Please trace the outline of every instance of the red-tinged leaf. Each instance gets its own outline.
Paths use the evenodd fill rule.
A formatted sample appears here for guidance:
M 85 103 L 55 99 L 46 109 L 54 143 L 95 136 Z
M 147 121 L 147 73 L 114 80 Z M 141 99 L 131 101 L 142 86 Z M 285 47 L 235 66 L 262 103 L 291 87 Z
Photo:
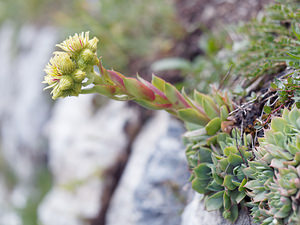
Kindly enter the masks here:
M 178 98 L 183 105 L 187 108 L 191 108 L 191 107 L 185 99 L 180 93 L 178 90 L 177 93 L 176 92 Z
M 220 106 L 225 105 L 227 105 L 226 101 L 228 101 L 221 95 L 219 94 L 221 93 L 216 92 L 214 95 L 215 102 Z
M 298 153 L 295 153 L 294 160 L 298 162 L 300 162 L 300 152 L 296 152 Z M 300 167 L 299 168 L 300 170 Z
M 274 216 L 276 218 L 284 218 L 288 216 L 291 212 L 291 204 L 286 204 L 282 206 L 279 211 L 276 212 Z
M 137 76 L 139 80 L 149 88 L 156 94 L 162 98 L 162 99 L 167 100 L 168 100 L 165 94 L 160 90 L 152 84 L 146 80 L 142 78 L 139 76 Z
M 107 72 L 105 68 L 103 66 L 101 62 L 101 58 L 99 58 L 98 62 L 97 60 L 98 64 L 98 67 L 100 71 L 101 75 L 103 75 Z
M 188 103 L 180 93 L 174 86 L 169 83 L 166 82 L 165 85 L 165 92 L 167 97 L 170 102 L 176 105 L 181 108 L 191 108 L 191 107 Z
M 129 93 L 138 99 L 152 101 L 155 99 L 155 95 L 153 91 L 145 85 L 136 79 L 132 78 L 124 78 L 123 80 L 127 91 Z
M 196 109 L 197 111 L 205 117 L 206 117 L 208 121 L 210 120 L 208 116 L 206 114 L 203 108 L 202 108 L 197 104 L 190 98 L 189 98 L 185 92 L 184 88 L 182 88 L 182 95 L 191 107 L 192 108 Z
M 125 87 L 123 79 L 127 78 L 123 75 L 117 72 L 109 70 L 106 71 L 109 73 L 110 77 L 114 83 L 115 82 L 118 85 L 124 88 Z

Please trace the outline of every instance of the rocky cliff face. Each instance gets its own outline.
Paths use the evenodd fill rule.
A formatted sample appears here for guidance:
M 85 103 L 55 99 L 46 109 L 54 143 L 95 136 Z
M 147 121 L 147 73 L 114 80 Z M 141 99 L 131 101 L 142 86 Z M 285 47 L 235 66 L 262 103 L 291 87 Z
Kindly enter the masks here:
M 0 193 L 0 225 L 21 225 L 25 220 L 31 223 L 31 217 L 34 217 L 34 209 L 36 204 L 41 196 L 41 190 L 36 186 L 37 176 L 44 171 L 46 155 L 46 139 L 43 135 L 43 127 L 49 115 L 50 103 L 42 92 L 43 86 L 41 83 L 43 77 L 42 71 L 50 55 L 52 50 L 49 46 L 54 46 L 57 39 L 57 33 L 53 28 L 47 27 L 40 28 L 30 25 L 25 25 L 20 28 L 11 23 L 7 22 L 2 25 L 0 29 L 0 76 L 1 80 L 0 85 Z M 48 181 L 43 184 L 47 185 Z M 48 174 L 44 173 L 44 177 Z
M 43 75 L 42 71 L 51 51 L 48 46 L 53 46 L 57 38 L 56 32 L 51 28 L 40 29 L 25 25 L 18 33 L 9 25 L 4 25 L 1 30 L 0 55 L 7 55 L 1 62 L 1 99 L 1 154 L 7 167 L 11 168 L 16 181 L 11 188 L 7 183 L 5 174 L 1 173 L 0 192 L 0 203 L 3 207 L 0 213 L 0 224 L 11 225 L 23 224 L 22 214 L 17 213 L 14 208 L 24 209 L 36 191 L 34 188 L 36 175 L 48 158 L 48 165 L 53 177 L 52 187 L 38 207 L 38 217 L 42 225 L 52 225 L 116 224 L 123 225 L 190 225 L 227 224 L 217 212 L 208 213 L 204 209 L 199 197 L 192 191 L 188 182 L 189 173 L 181 140 L 184 129 L 181 123 L 164 112 L 157 112 L 143 127 L 138 122 L 136 109 L 129 107 L 126 103 L 110 102 L 99 108 L 93 95 L 61 100 L 55 103 L 54 107 L 43 97 L 41 81 Z M 140 127 L 138 136 L 128 134 L 128 124 Z M 125 169 L 115 177 L 113 172 L 120 162 L 126 163 Z M 247 213 L 238 220 L 237 224 L 250 224 Z M 17 35 L 18 45 L 11 42 L 13 35 Z M 17 49 L 16 56 L 9 55 L 13 47 Z M 34 42 L 41 42 L 37 45 L 33 45 Z
M 0 207 L 0 225 L 33 225 L 33 222 L 23 222 L 31 212 L 26 209 L 33 198 L 38 206 L 37 217 L 43 225 L 154 225 L 215 225 L 228 224 L 218 212 L 205 212 L 201 196 L 193 192 L 188 181 L 189 173 L 184 154 L 184 147 L 180 139 L 185 130 L 181 123 L 164 112 L 158 112 L 144 124 L 139 122 L 136 110 L 125 103 L 109 102 L 98 107 L 97 103 L 99 99 L 92 96 L 84 96 L 57 101 L 54 105 L 42 92 L 43 69 L 53 49 L 48 46 L 54 46 L 58 38 L 56 30 L 48 27 L 42 28 L 26 25 L 19 29 L 8 23 L 2 26 L 0 32 L 0 95 Z M 42 201 L 35 194 L 40 192 L 35 183 L 38 171 L 42 170 L 47 163 L 53 178 L 52 187 Z M 236 223 L 238 225 L 252 224 L 247 212 L 243 212 Z M 194 9 L 193 13 L 198 8 L 187 4 L 182 10 Z M 212 15 L 213 7 L 206 7 L 207 15 Z
M 189 172 L 184 153 L 184 147 L 180 139 L 184 129 L 181 123 L 164 112 L 158 112 L 144 125 L 132 144 L 132 149 L 125 168 L 109 202 L 104 218 L 95 219 L 103 209 L 103 196 L 107 191 L 107 182 L 114 177 L 107 177 L 104 172 L 118 166 L 119 156 L 123 154 L 124 148 L 128 143 L 124 129 L 125 124 L 135 117 L 134 111 L 125 104 L 118 102 L 111 102 L 99 109 L 93 111 L 92 96 L 86 96 L 77 98 L 60 101 L 55 107 L 52 119 L 49 121 L 50 161 L 51 170 L 55 181 L 52 189 L 43 201 L 39 208 L 40 218 L 44 225 L 61 224 L 75 224 L 82 225 L 86 224 L 129 225 L 212 225 L 231 224 L 224 220 L 218 211 L 212 212 L 205 211 L 201 196 L 192 190 L 188 182 Z M 236 224 L 241 225 L 252 224 L 247 212 L 243 211 Z
M 186 205 L 188 192 L 183 189 L 187 182 L 189 174 L 184 154 L 184 148 L 181 142 L 181 135 L 184 131 L 182 125 L 164 112 L 159 112 L 148 122 L 136 139 L 133 145 L 133 150 L 121 180 L 112 199 L 107 216 L 107 225 L 120 224 L 129 225 L 136 224 L 145 225 L 150 224 L 157 225 L 170 224 L 179 225 L 180 221 L 181 213 Z
M 39 208 L 40 219 L 44 225 L 65 225 L 86 224 L 86 220 L 96 217 L 103 206 L 101 200 L 105 191 L 105 185 L 108 178 L 105 173 L 109 169 L 115 165 L 122 154 L 128 142 L 124 127 L 128 120 L 134 118 L 134 110 L 126 106 L 126 104 L 121 102 L 111 102 L 104 107 L 98 109 L 94 109 L 93 104 L 93 96 L 80 96 L 82 97 L 61 100 L 55 105 L 52 118 L 49 122 L 47 131 L 49 139 L 49 162 L 51 171 L 54 177 L 54 182 L 51 190 L 43 201 Z

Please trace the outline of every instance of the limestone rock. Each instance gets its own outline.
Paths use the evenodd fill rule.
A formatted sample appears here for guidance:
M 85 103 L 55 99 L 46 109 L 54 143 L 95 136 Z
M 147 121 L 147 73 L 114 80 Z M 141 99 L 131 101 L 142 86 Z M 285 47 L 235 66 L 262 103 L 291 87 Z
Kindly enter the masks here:
M 38 173 L 41 171 L 41 167 L 44 167 L 46 151 L 46 141 L 42 134 L 42 130 L 45 123 L 49 116 L 50 106 L 50 101 L 45 101 L 45 96 L 42 91 L 43 87 L 42 81 L 44 74 L 43 70 L 53 50 L 50 46 L 54 46 L 57 39 L 57 33 L 55 29 L 51 27 L 37 27 L 34 25 L 24 24 L 20 27 L 8 21 L 1 23 L 0 32 L 0 75 L 1 79 L 0 86 L 0 172 L 0 224 L 11 225 L 18 225 L 22 224 L 20 213 L 32 199 L 37 199 L 41 190 L 37 190 L 34 182 Z
M 113 101 L 98 110 L 93 109 L 93 95 L 76 97 L 60 100 L 54 110 L 52 119 L 49 124 L 48 131 L 50 149 L 49 150 L 50 167 L 54 177 L 54 186 L 42 203 L 39 208 L 39 216 L 43 225 L 79 225 L 88 224 L 87 220 L 96 217 L 101 209 L 101 201 L 105 179 L 104 172 L 115 164 L 119 156 L 127 145 L 127 138 L 124 130 L 124 126 L 129 119 L 134 117 L 134 111 L 127 107 L 126 103 Z
M 184 151 L 184 147 L 181 141 L 181 135 L 184 131 L 182 125 L 177 121 L 164 112 L 158 112 L 156 116 L 149 121 L 138 136 L 133 146 L 132 153 L 119 185 L 113 197 L 107 216 L 107 225 L 166 225 L 179 225 L 180 221 L 181 213 L 185 205 L 187 194 L 183 189 L 184 185 L 188 182 L 189 173 Z

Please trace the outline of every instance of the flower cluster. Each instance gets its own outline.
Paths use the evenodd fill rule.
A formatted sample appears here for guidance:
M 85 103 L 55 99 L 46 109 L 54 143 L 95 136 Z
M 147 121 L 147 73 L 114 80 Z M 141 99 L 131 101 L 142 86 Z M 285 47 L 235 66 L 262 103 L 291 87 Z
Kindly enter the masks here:
M 87 31 L 86 33 L 76 34 L 72 37 L 71 36 L 66 40 L 57 46 L 64 51 L 56 51 L 48 64 L 45 69 L 46 75 L 44 79 L 44 83 L 47 83 L 49 86 L 44 89 L 53 88 L 51 93 L 54 100 L 60 97 L 73 96 L 78 96 L 81 91 L 84 79 L 89 76 L 90 73 L 93 73 L 93 66 L 97 64 L 97 57 L 96 52 L 98 39 L 96 38 L 89 40 L 89 34 Z

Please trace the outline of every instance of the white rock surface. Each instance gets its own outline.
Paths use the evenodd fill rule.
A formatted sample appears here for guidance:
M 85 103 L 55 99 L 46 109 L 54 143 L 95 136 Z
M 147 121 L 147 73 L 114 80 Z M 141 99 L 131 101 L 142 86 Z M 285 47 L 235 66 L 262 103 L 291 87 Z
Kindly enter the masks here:
M 0 34 L 0 55 L 5 56 L 3 60 L 0 60 L 1 76 L 1 80 L 3 77 L 4 82 L 0 81 L 0 96 L 0 113 L 2 120 L 1 128 L 3 152 L 6 159 L 13 167 L 18 177 L 24 181 L 30 182 L 32 174 L 34 173 L 35 166 L 34 160 L 38 160 L 45 152 L 43 148 L 41 132 L 43 126 L 49 115 L 50 104 L 45 99 L 42 82 L 44 74 L 43 70 L 50 56 L 56 41 L 57 35 L 54 29 L 49 27 L 37 28 L 33 26 L 23 26 L 18 32 L 11 24 L 7 24 L 2 27 Z M 14 35 L 18 35 L 15 43 L 14 40 Z M 14 57 L 14 50 L 16 54 Z
M 50 144 L 49 161 L 54 180 L 54 186 L 43 201 L 39 208 L 39 218 L 42 225 L 83 225 L 88 224 L 87 220 L 96 217 L 101 208 L 101 199 L 103 192 L 103 171 L 113 166 L 128 143 L 124 128 L 125 124 L 130 120 L 135 119 L 134 111 L 121 102 L 111 102 L 104 108 L 95 110 L 93 104 L 93 96 L 82 96 L 78 98 L 70 98 L 58 101 L 52 114 L 52 118 L 47 129 Z M 52 51 L 51 46 L 55 45 L 57 38 L 57 33 L 52 27 L 36 28 L 32 26 L 24 26 L 17 33 L 11 24 L 5 24 L 0 30 L 0 78 L 0 108 L 1 154 L 13 169 L 19 180 L 18 184 L 11 191 L 0 173 L 0 225 L 22 225 L 22 221 L 15 209 L 23 207 L 33 189 L 31 181 L 45 152 L 42 130 L 44 123 L 49 117 L 50 101 L 45 101 L 45 95 L 42 91 L 43 68 L 48 60 Z M 158 112 L 156 116 L 147 123 L 133 145 L 131 157 L 110 205 L 107 216 L 107 225 L 212 225 L 231 224 L 222 218 L 219 212 L 206 212 L 198 194 L 185 208 L 188 193 L 182 189 L 188 182 L 189 174 L 184 153 L 184 147 L 181 142 L 181 135 L 184 131 L 182 125 L 164 112 Z M 243 213 L 236 224 L 241 225 L 251 224 L 248 214 Z M 14 42 L 14 35 L 18 35 Z
M 61 100 L 55 106 L 54 112 L 47 131 L 49 137 L 50 149 L 49 155 L 50 165 L 54 178 L 54 186 L 48 194 L 39 208 L 39 216 L 43 225 L 79 225 L 88 224 L 84 221 L 96 217 L 101 208 L 101 198 L 103 187 L 103 172 L 114 165 L 127 144 L 128 140 L 124 131 L 124 126 L 130 119 L 134 119 L 134 113 L 133 109 L 127 107 L 126 103 L 113 101 L 106 106 L 94 112 L 93 105 L 93 96 L 90 95 L 77 98 L 69 98 Z
M 181 135 L 184 131 L 182 125 L 177 121 L 173 119 L 165 112 L 158 112 L 156 116 L 149 121 L 138 136 L 132 148 L 132 153 L 119 185 L 113 197 L 107 216 L 107 225 L 166 225 L 164 224 L 173 225 L 180 224 L 180 217 L 186 201 L 186 193 L 182 188 L 187 183 L 189 175 L 188 169 L 184 153 L 184 147 L 181 142 Z
M 43 87 L 42 81 L 44 74 L 43 69 L 49 58 L 52 52 L 51 46 L 54 46 L 57 38 L 57 34 L 54 28 L 48 27 L 42 27 L 38 28 L 31 25 L 24 25 L 20 28 L 9 22 L 6 22 L 0 26 L 0 97 L 0 153 L 1 163 L 4 163 L 5 170 L 10 170 L 16 177 L 17 183 L 12 187 L 7 184 L 5 177 L 9 176 L 4 171 L 0 170 L 0 225 L 22 225 L 21 219 L 17 212 L 26 206 L 28 199 L 35 195 L 36 191 L 33 182 L 37 171 L 44 162 L 46 148 L 44 139 L 41 131 L 44 124 L 48 117 L 50 105 L 45 99 L 42 91 Z
M 202 200 L 202 195 L 195 193 L 194 196 L 193 200 L 187 205 L 182 216 L 182 221 L 181 225 L 232 225 L 232 223 L 224 219 L 219 211 L 213 211 L 209 212 L 205 210 L 204 204 Z M 251 221 L 250 217 L 247 212 L 243 211 L 242 211 L 238 219 L 234 224 L 237 225 L 255 225 Z

